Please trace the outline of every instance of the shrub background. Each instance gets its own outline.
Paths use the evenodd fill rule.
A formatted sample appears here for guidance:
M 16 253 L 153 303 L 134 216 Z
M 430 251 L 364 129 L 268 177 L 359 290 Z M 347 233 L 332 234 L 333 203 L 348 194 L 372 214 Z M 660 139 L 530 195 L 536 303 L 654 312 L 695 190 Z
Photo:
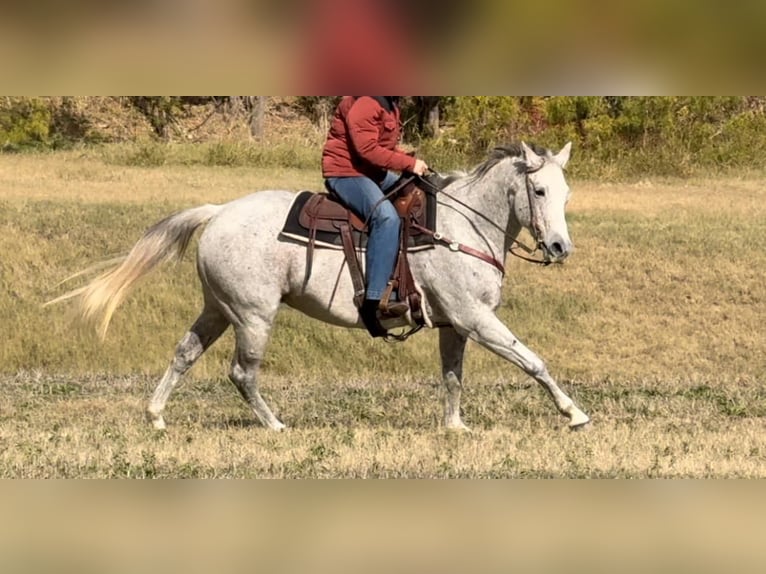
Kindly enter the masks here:
M 573 140 L 580 158 L 572 164 L 572 176 L 612 180 L 660 176 L 685 176 L 759 167 L 757 160 L 766 150 L 766 96 L 412 96 L 403 100 L 406 140 L 439 169 L 465 168 L 482 158 L 491 147 L 522 138 L 555 148 Z M 110 156 L 131 165 L 199 164 L 232 166 L 277 166 L 284 161 L 290 166 L 318 165 L 319 152 L 337 96 L 153 96 L 63 97 L 5 97 L 0 99 L 0 150 L 13 152 L 129 142 L 136 147 Z M 265 125 L 254 128 L 255 101 L 262 98 L 266 104 Z M 202 151 L 190 153 L 176 144 L 206 143 Z M 438 112 L 437 126 L 429 113 L 434 107 Z

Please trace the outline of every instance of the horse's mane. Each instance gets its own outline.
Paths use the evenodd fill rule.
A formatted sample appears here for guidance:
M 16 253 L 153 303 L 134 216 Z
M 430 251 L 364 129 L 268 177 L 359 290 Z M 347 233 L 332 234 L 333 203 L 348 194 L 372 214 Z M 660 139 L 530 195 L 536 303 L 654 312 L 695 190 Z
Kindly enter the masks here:
M 523 158 L 523 151 L 520 143 L 511 143 L 506 145 L 494 148 L 490 153 L 488 159 L 476 166 L 470 171 L 457 170 L 435 176 L 427 176 L 426 179 L 433 185 L 441 189 L 444 189 L 456 182 L 462 181 L 466 184 L 474 183 L 482 178 L 499 163 L 505 159 L 510 158 Z M 535 153 L 543 157 L 547 158 L 551 157 L 551 151 L 534 143 L 530 143 L 529 146 Z
M 470 172 L 469 177 L 476 181 L 482 178 L 494 167 L 503 160 L 507 158 L 518 158 L 523 157 L 523 151 L 520 143 L 512 143 L 507 145 L 497 147 L 491 151 L 487 160 L 477 166 Z M 534 152 L 542 157 L 550 157 L 550 150 L 532 143 L 529 146 Z
M 461 179 L 465 178 L 468 174 L 466 171 L 456 170 L 442 175 L 442 183 L 444 187 L 445 187 Z

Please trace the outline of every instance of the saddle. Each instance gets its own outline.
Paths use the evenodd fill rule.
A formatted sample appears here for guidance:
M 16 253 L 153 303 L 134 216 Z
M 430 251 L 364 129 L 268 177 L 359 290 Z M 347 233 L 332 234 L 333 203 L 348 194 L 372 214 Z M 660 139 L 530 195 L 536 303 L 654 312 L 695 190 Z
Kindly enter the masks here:
M 297 195 L 280 236 L 307 244 L 305 285 L 311 277 L 314 250 L 318 248 L 343 249 L 354 288 L 354 303 L 359 310 L 365 298 L 365 282 L 357 252 L 364 251 L 367 241 L 366 223 L 355 213 L 346 207 L 334 193 L 318 193 L 305 191 Z M 407 256 L 409 252 L 434 248 L 434 237 L 413 227 L 413 223 L 430 230 L 435 230 L 436 214 L 436 200 L 434 189 L 438 189 L 439 181 L 435 175 L 432 180 L 405 173 L 388 194 L 402 221 L 398 258 L 392 278 L 381 302 L 381 308 L 384 312 L 394 292 L 398 295 L 399 301 L 407 302 L 411 310 L 412 320 L 418 325 L 425 324 L 421 304 L 421 298 L 411 273 Z

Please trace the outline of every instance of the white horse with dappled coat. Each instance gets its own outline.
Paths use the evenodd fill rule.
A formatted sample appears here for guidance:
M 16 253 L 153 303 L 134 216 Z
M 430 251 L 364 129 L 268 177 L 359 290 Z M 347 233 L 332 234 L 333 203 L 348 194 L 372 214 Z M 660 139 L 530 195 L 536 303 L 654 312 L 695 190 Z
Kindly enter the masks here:
M 284 428 L 258 391 L 258 373 L 276 315 L 282 303 L 316 319 L 342 327 L 363 328 L 353 301 L 354 290 L 340 250 L 316 250 L 310 279 L 305 286 L 306 247 L 280 238 L 280 231 L 296 194 L 288 191 L 261 191 L 222 205 L 205 205 L 174 214 L 150 228 L 121 262 L 85 286 L 55 300 L 77 299 L 83 319 L 99 321 L 101 335 L 105 336 L 112 315 L 134 285 L 158 265 L 184 253 L 196 229 L 206 226 L 199 240 L 197 265 L 204 296 L 204 310 L 178 344 L 173 360 L 155 390 L 148 406 L 148 416 L 156 429 L 165 429 L 163 413 L 167 400 L 179 380 L 230 325 L 235 329 L 236 347 L 229 376 L 262 425 L 278 431 Z M 460 413 L 464 350 L 469 338 L 519 367 L 544 387 L 573 430 L 588 424 L 589 419 L 559 387 L 540 358 L 519 340 L 494 314 L 500 302 L 504 275 L 502 263 L 523 227 L 531 233 L 548 262 L 563 262 L 573 250 L 564 213 L 570 193 L 563 171 L 570 157 L 571 143 L 557 153 L 523 144 L 494 150 L 488 159 L 470 173 L 452 177 L 438 197 L 437 233 L 450 241 L 432 249 L 409 254 L 412 273 L 423 295 L 423 307 L 430 327 L 438 328 L 444 387 L 444 425 L 450 429 L 465 429 Z M 458 250 L 458 244 L 483 253 L 496 261 L 497 265 Z

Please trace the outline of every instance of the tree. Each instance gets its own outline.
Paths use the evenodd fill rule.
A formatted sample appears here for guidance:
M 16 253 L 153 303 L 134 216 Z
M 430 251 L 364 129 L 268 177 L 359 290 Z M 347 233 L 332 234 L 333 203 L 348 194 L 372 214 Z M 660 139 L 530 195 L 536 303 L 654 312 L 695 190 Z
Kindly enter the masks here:
M 247 96 L 246 99 L 249 112 L 249 124 L 251 136 L 257 140 L 261 140 L 264 135 L 264 126 L 265 114 L 268 103 L 269 96 Z
M 297 106 L 300 111 L 318 125 L 321 132 L 324 133 L 329 129 L 330 120 L 334 109 L 340 101 L 341 96 L 298 96 L 296 99 Z
M 443 96 L 414 96 L 417 110 L 417 121 L 418 131 L 420 135 L 427 135 L 433 137 L 438 135 L 440 127 L 440 103 Z
M 170 134 L 169 130 L 171 125 L 175 120 L 175 116 L 185 108 L 186 104 L 181 96 L 129 96 L 127 99 L 128 103 L 142 113 L 147 119 L 156 135 L 164 140 L 168 140 Z

